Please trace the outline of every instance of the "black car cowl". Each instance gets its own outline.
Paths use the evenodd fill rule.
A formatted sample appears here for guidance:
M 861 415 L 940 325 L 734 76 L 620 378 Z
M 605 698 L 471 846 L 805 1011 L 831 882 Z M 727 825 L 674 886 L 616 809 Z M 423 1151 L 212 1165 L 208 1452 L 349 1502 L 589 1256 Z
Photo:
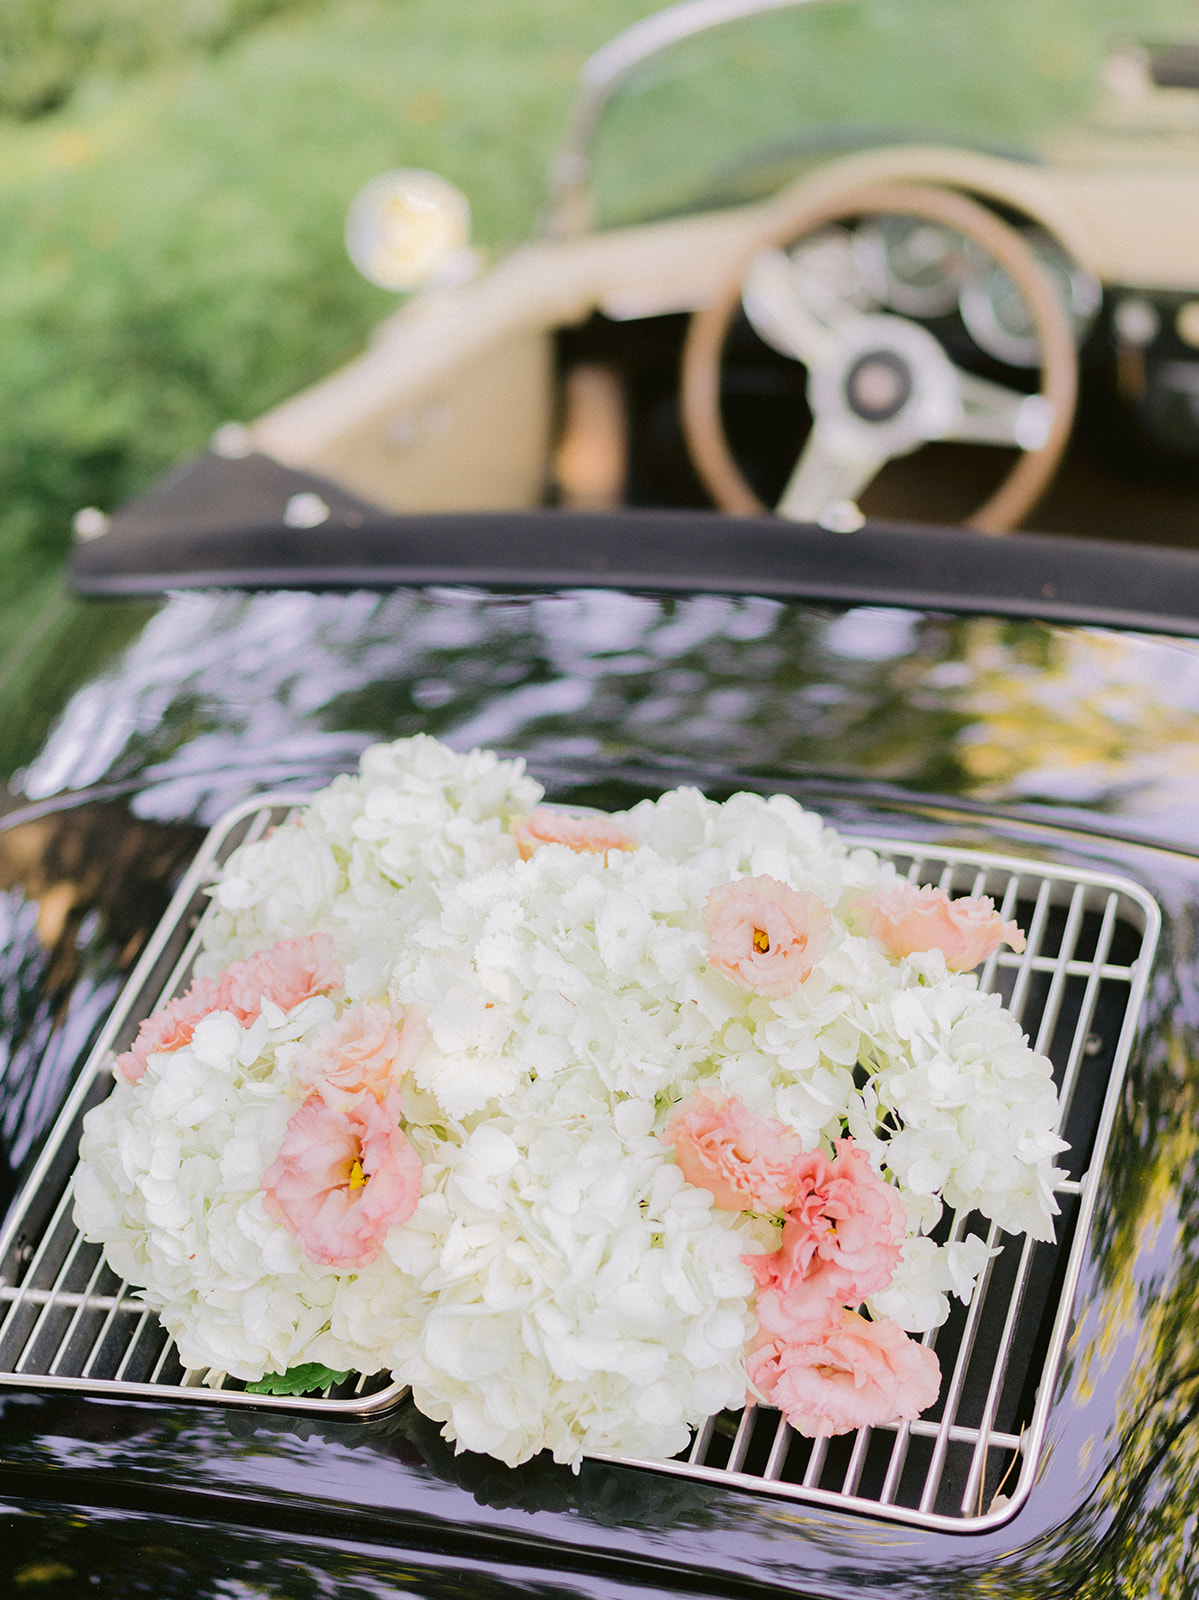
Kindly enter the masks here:
M 103 1390 L 59 1389 L 32 1371 L 6 1392 L 7 1490 L 34 1516 L 45 1569 L 114 1571 L 132 1542 L 162 1552 L 162 1576 L 260 1572 L 261 1585 L 337 1573 L 345 1586 L 404 1570 L 520 1589 L 553 1572 L 565 1592 L 946 1593 L 1128 1583 L 1148 1547 L 1187 1574 L 1190 1259 L 1186 1194 L 1194 1180 L 1188 1081 L 1195 863 L 1183 792 L 1192 686 L 1183 679 L 1192 648 L 1176 636 L 1015 618 L 940 604 L 871 606 L 807 601 L 753 593 L 760 567 L 735 584 L 565 579 L 529 590 L 500 580 L 486 555 L 477 570 L 374 574 L 376 587 L 196 588 L 167 599 L 69 603 L 39 647 L 59 678 L 52 701 L 9 727 L 10 800 L 1 837 L 12 922 L 9 1047 L 8 1148 L 15 1179 L 32 1171 L 45 1131 L 206 825 L 255 793 L 308 791 L 347 765 L 370 738 L 425 729 L 462 746 L 482 741 L 525 754 L 553 798 L 613 807 L 682 782 L 793 793 L 854 834 L 894 840 L 918 855 L 1009 859 L 1085 882 L 1124 882 L 1163 918 L 1140 1020 L 1108 1012 L 1098 988 L 1126 988 L 1145 918 L 1124 910 L 1104 935 L 1084 898 L 1064 966 L 1061 910 L 1043 952 L 1071 981 L 1066 1052 L 1080 1072 L 1108 1067 L 1122 1029 L 1131 1048 L 1124 1087 L 1091 1114 L 1114 1122 L 1061 1345 L 1035 1483 L 1010 1505 L 998 1465 L 987 1467 L 959 1532 L 941 1515 L 894 1523 L 859 1506 L 875 1468 L 863 1457 L 845 1510 L 837 1507 L 851 1462 L 835 1452 L 800 1499 L 777 1499 L 747 1481 L 767 1444 L 715 1433 L 709 1477 L 589 1461 L 578 1476 L 540 1460 L 516 1469 L 452 1452 L 405 1399 L 363 1417 Z M 1024 1286 L 1034 1316 L 1014 1325 L 1007 1359 L 1034 1375 L 1051 1338 L 1065 1260 Z M 1071 695 L 1094 696 L 1097 663 L 1153 718 L 1074 727 Z M 1038 685 L 1074 742 L 1047 748 L 1043 717 L 1019 715 Z M 1012 1383 L 1003 1404 L 1016 1429 L 1035 1404 L 1035 1375 Z M 615 518 L 610 551 L 628 563 L 628 530 Z M 980 1321 L 979 1352 L 1004 1337 Z M 199 1527 L 224 1529 L 219 1555 Z M 1090 790 L 1062 779 L 1083 769 Z

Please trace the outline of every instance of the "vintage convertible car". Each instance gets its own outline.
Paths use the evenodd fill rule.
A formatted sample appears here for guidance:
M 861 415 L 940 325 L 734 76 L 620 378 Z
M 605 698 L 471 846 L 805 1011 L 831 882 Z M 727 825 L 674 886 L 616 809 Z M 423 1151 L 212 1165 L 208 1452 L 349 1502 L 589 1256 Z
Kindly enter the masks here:
M 466 201 L 432 174 L 400 170 L 371 184 L 352 208 L 347 240 L 356 263 L 381 285 L 423 289 L 380 327 L 362 357 L 253 422 L 220 428 L 210 452 L 138 510 L 162 530 L 286 519 L 340 536 L 366 511 L 709 506 L 849 525 L 861 516 L 1192 545 L 1199 460 L 1199 57 L 1188 0 L 1141 0 L 1134 6 L 1023 3 L 998 9 L 983 0 L 692 0 L 636 24 L 587 63 L 539 237 L 484 273 L 465 242 Z M 76 525 L 84 538 L 108 527 L 93 507 Z
M 296 1595 L 1182 1595 L 1199 1588 L 1193 1515 L 1198 1495 L 1196 986 L 1199 566 L 1191 552 L 1191 349 L 1199 282 L 1187 235 L 1199 203 L 1199 73 L 1169 5 L 1083 51 L 1084 34 L 1030 6 L 1008 33 L 991 8 L 953 8 L 992 69 L 1028 70 L 1024 148 L 999 153 L 970 96 L 912 97 L 913 17 L 930 52 L 944 4 L 796 6 L 699 0 L 648 20 L 592 60 L 543 239 L 476 281 L 430 289 L 403 309 L 358 363 L 215 447 L 114 516 L 84 515 L 65 595 L 36 619 L 0 681 L 4 1224 L 0 1239 L 0 1432 L 5 1524 L 0 1566 L 11 1594 Z M 813 1443 L 763 1405 L 715 1416 L 673 1460 L 587 1459 L 578 1475 L 542 1456 L 516 1469 L 452 1448 L 387 1377 L 269 1398 L 184 1368 L 156 1320 L 73 1228 L 70 1193 L 81 1116 L 108 1091 L 113 1053 L 189 967 L 213 869 L 378 740 L 416 732 L 522 755 L 554 801 L 615 810 L 678 785 L 794 795 L 925 883 L 991 896 L 1029 935 L 982 970 L 1054 1065 L 1067 1141 L 1055 1239 L 1007 1243 L 936 1336 L 945 1384 L 925 1416 Z M 702 110 L 714 23 L 751 29 L 722 61 L 701 131 L 634 170 L 647 209 L 700 173 L 692 214 L 591 232 L 588 145 L 610 88 L 664 93 L 671 114 Z M 741 83 L 791 81 L 784 23 L 831 73 L 844 46 L 894 61 L 895 102 L 779 116 Z M 726 160 L 715 112 L 734 104 L 754 155 Z M 1016 453 L 1000 488 L 979 479 L 980 440 Z M 1040 531 L 989 537 L 1024 518 L 1056 468 Z M 680 102 L 668 51 L 695 52 Z M 612 133 L 637 146 L 638 101 Z M 1072 134 L 1047 115 L 1059 104 L 1079 114 Z M 916 118 L 939 142 L 900 140 Z

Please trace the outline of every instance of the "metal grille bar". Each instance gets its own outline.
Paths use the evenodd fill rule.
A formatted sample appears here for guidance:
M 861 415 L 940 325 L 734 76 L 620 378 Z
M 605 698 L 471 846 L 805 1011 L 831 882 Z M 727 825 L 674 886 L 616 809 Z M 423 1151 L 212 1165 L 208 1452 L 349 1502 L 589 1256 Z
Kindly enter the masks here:
M 992 955 L 980 971 L 981 988 L 998 992 L 1055 1067 L 1068 1172 L 1056 1191 L 1061 1211 L 1053 1244 L 1008 1237 L 980 1216 L 946 1214 L 937 1238 L 981 1236 L 992 1250 L 968 1308 L 955 1303 L 946 1325 L 923 1338 L 936 1349 L 943 1370 L 942 1395 L 928 1416 L 831 1440 L 803 1440 L 770 1408 L 754 1406 L 707 1420 L 682 1459 L 635 1464 L 931 1527 L 975 1530 L 1009 1517 L 1031 1487 L 1068 1324 L 1097 1184 L 1161 921 L 1155 902 L 1134 883 L 1097 874 L 964 850 L 916 849 L 909 843 L 862 838 L 914 882 L 938 884 L 952 894 L 986 894 L 1026 928 L 1026 949 Z M 71 1182 L 83 1115 L 109 1092 L 113 1054 L 131 1044 L 140 1019 L 187 984 L 199 945 L 207 887 L 233 849 L 284 819 L 298 800 L 267 796 L 231 812 L 212 830 L 132 975 L 0 1239 L 0 1383 L 317 1411 L 365 1413 L 391 1405 L 405 1392 L 385 1375 L 354 1379 L 320 1397 L 253 1397 L 219 1373 L 184 1369 L 168 1336 L 137 1295 L 76 1232 L 71 1218 Z

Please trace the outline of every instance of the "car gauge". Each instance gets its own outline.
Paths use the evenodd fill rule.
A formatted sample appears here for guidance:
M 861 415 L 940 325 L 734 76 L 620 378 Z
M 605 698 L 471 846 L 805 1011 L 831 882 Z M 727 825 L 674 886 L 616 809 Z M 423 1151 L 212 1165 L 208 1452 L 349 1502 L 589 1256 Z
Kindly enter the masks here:
M 852 254 L 859 276 L 878 302 L 904 315 L 926 318 L 942 316 L 955 309 L 961 286 L 972 269 L 965 239 L 951 228 L 919 218 L 897 214 L 868 219 L 855 231 Z
M 1041 355 L 1030 310 L 1009 274 L 997 262 L 979 260 L 978 268 L 960 285 L 959 310 L 967 331 L 984 352 L 1014 367 L 1038 367 Z M 1075 265 L 1049 237 L 1027 229 L 1026 235 L 1070 319 L 1077 343 L 1082 340 L 1099 307 L 1102 291 L 1096 279 Z

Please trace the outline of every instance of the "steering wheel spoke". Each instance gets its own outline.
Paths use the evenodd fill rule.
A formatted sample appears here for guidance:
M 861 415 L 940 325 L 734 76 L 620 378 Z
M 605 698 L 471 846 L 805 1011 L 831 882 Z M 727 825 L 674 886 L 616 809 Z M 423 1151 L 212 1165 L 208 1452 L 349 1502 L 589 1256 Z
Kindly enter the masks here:
M 833 347 L 832 328 L 804 295 L 795 264 L 785 251 L 777 247 L 763 247 L 751 260 L 745 276 L 742 300 L 746 316 L 757 333 L 775 349 L 811 367 L 829 360 Z
M 977 443 L 1012 446 L 1031 451 L 1043 448 L 1050 437 L 1054 419 L 1053 403 L 1042 394 L 1027 394 L 990 381 L 959 369 L 955 369 L 961 412 L 958 422 L 943 436 L 953 440 Z
M 776 508 L 777 515 L 791 521 L 816 521 L 831 507 L 846 502 L 855 502 L 887 460 L 887 452 L 872 448 L 869 440 L 852 441 L 839 437 L 837 431 L 817 421 L 811 430 Z

